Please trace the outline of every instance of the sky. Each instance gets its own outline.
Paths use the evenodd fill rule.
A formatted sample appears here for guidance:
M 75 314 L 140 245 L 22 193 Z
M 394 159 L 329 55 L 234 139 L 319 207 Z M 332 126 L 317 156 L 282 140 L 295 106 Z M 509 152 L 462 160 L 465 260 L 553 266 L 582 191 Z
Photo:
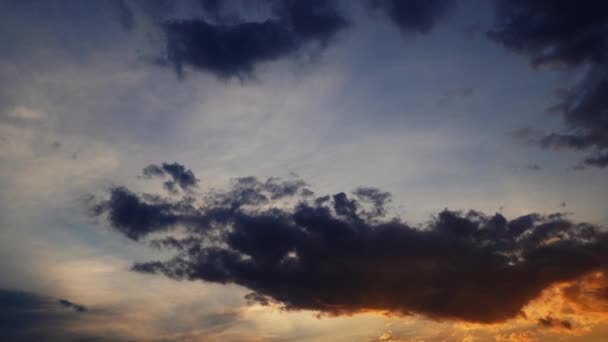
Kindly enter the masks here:
M 605 341 L 608 336 L 608 54 L 608 5 L 599 0 L 195 0 L 7 0 L 0 2 L 0 284 L 0 336 L 3 341 L 458 341 L 462 342 Z

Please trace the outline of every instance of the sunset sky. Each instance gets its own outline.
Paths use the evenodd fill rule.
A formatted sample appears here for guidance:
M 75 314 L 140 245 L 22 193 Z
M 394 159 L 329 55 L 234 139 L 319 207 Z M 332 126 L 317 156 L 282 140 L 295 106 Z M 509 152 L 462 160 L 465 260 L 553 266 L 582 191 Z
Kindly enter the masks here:
M 608 341 L 608 5 L 604 0 L 103 0 L 0 0 L 0 341 L 345 341 L 460 342 Z

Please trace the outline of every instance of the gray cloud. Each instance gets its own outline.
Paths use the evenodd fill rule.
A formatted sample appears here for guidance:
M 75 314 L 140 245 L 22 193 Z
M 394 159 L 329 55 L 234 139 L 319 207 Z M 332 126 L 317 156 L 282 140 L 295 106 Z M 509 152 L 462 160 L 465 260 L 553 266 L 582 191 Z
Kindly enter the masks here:
M 574 2 L 565 0 L 559 1 L 545 1 L 506 0 L 498 2 L 497 21 L 495 25 L 488 33 L 489 38 L 508 48 L 529 57 L 532 67 L 553 67 L 571 69 L 589 67 L 586 78 L 578 85 L 566 91 L 559 103 L 551 107 L 551 111 L 560 114 L 565 124 L 565 131 L 552 133 L 539 138 L 534 141 L 543 148 L 554 150 L 582 150 L 591 152 L 591 156 L 582 161 L 582 166 L 607 167 L 608 163 L 606 156 L 608 152 L 608 42 L 608 28 L 605 23 L 608 19 L 608 5 L 601 1 Z
M 164 163 L 161 165 L 152 164 L 143 169 L 143 177 L 149 178 L 170 176 L 170 179 L 164 183 L 164 187 L 171 193 L 177 193 L 177 185 L 184 191 L 189 191 L 198 186 L 198 180 L 194 175 L 192 171 L 187 169 L 182 165 L 177 163 Z
M 573 222 L 559 214 L 549 215 L 531 214 L 508 220 L 500 214 L 489 216 L 473 210 L 466 213 L 443 210 L 423 227 L 413 227 L 399 219 L 386 217 L 385 205 L 391 194 L 367 187 L 354 190 L 355 199 L 344 193 L 310 199 L 292 188 L 302 188 L 277 182 L 273 177 L 264 183 L 253 177 L 237 178 L 227 190 L 207 193 L 201 202 L 190 198 L 172 199 L 136 194 L 122 187 L 111 189 L 108 199 L 101 199 L 93 206 L 95 215 L 107 217 L 112 228 L 132 239 L 140 240 L 156 232 L 164 232 L 166 237 L 151 240 L 155 246 L 172 250 L 177 254 L 170 260 L 135 263 L 133 271 L 162 274 L 175 279 L 201 280 L 224 284 L 233 283 L 249 288 L 253 293 L 246 298 L 268 304 L 274 302 L 292 310 L 307 309 L 333 315 L 348 314 L 371 309 L 404 314 L 418 313 L 435 319 L 454 319 L 481 322 L 496 322 L 515 317 L 528 302 L 553 283 L 575 280 L 591 272 L 604 269 L 608 261 L 608 234 L 594 225 Z M 291 204 L 277 199 L 291 199 Z
M 166 38 L 166 58 L 160 59 L 159 63 L 173 66 L 179 76 L 183 76 L 185 66 L 212 73 L 219 77 L 224 78 L 236 76 L 242 78 L 250 76 L 258 64 L 284 58 L 294 54 L 313 43 L 323 48 L 341 30 L 349 23 L 336 6 L 335 1 L 327 0 L 304 1 L 300 0 L 289 0 L 287 1 L 264 1 L 259 3 L 268 6 L 271 17 L 261 21 L 253 21 L 238 17 L 236 21 L 214 23 L 201 18 L 188 20 L 175 20 L 165 21 L 162 25 Z M 225 7 L 218 4 L 206 1 L 202 3 L 204 9 L 218 17 L 217 12 Z

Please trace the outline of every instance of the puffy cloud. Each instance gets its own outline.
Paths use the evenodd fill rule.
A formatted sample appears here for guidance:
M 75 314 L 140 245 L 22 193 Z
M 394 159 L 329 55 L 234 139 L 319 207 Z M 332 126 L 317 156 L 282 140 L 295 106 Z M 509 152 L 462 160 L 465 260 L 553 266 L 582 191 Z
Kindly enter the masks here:
M 177 163 L 163 163 L 161 166 L 152 164 L 143 169 L 143 175 L 145 178 L 164 177 L 168 175 L 171 179 L 165 182 L 164 185 L 167 190 L 172 193 L 177 193 L 176 185 L 185 191 L 189 191 L 198 186 L 198 180 L 194 175 L 192 171 L 187 169 L 182 165 Z
M 232 283 L 246 287 L 253 292 L 247 299 L 265 303 L 278 303 L 288 309 L 314 310 L 325 314 L 336 315 L 375 310 L 404 314 L 421 314 L 436 319 L 451 319 L 487 323 L 507 320 L 520 314 L 523 307 L 553 284 L 574 281 L 594 271 L 602 270 L 608 262 L 608 234 L 594 225 L 573 222 L 559 214 L 549 215 L 531 214 L 508 220 L 500 214 L 488 216 L 476 211 L 466 213 L 443 210 L 422 227 L 413 227 L 399 219 L 386 217 L 385 205 L 390 195 L 373 188 L 360 188 L 354 191 L 354 199 L 345 193 L 313 198 L 302 195 L 303 184 L 282 183 L 273 177 L 264 183 L 251 176 L 234 180 L 228 190 L 208 192 L 201 201 L 186 196 L 181 198 L 136 194 L 124 188 L 112 188 L 109 199 L 98 200 L 93 213 L 106 217 L 113 228 L 134 240 L 151 237 L 154 245 L 176 251 L 170 260 L 135 263 L 133 269 L 138 272 L 163 274 L 174 279 L 201 280 L 225 284 Z M 164 233 L 164 237 L 154 239 L 153 233 Z

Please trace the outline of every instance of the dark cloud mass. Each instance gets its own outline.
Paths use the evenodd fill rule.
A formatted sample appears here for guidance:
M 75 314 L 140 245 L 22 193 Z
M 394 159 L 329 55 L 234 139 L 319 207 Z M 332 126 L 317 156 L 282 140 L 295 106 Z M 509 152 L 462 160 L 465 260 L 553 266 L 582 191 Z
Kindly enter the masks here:
M 584 80 L 577 86 L 569 90 L 550 111 L 560 113 L 566 125 L 566 131 L 549 134 L 534 140 L 543 148 L 557 150 L 585 150 L 591 152 L 591 156 L 583 160 L 582 165 L 587 166 L 608 167 L 608 24 L 608 3 L 600 0 L 576 1 L 563 0 L 553 1 L 546 0 L 536 1 L 515 0 L 499 1 L 497 25 L 488 33 L 490 38 L 510 49 L 529 57 L 533 67 L 557 67 L 569 69 L 587 67 L 589 70 Z
M 260 62 L 269 61 L 293 52 L 299 47 L 291 33 L 278 22 L 270 20 L 264 22 L 244 23 L 236 25 L 226 26 L 213 25 L 202 20 L 166 22 L 163 27 L 167 37 L 167 59 L 175 68 L 178 75 L 183 75 L 185 65 L 211 72 L 220 77 L 243 76 L 252 72 L 254 65 Z
M 321 48 L 327 47 L 337 33 L 351 24 L 348 10 L 335 0 L 259 0 L 255 4 L 267 8 L 270 16 L 264 20 L 253 21 L 239 14 L 237 10 L 230 7 L 244 7 L 243 3 L 233 2 L 201 1 L 201 8 L 208 14 L 209 19 L 174 20 L 166 21 L 162 25 L 166 38 L 166 56 L 160 60 L 160 65 L 172 65 L 179 76 L 184 76 L 184 67 L 210 72 L 221 78 L 236 77 L 242 78 L 250 75 L 258 64 L 273 61 L 296 54 L 312 43 Z M 424 34 L 430 32 L 437 22 L 444 18 L 454 4 L 454 0 L 365 0 L 354 2 L 345 2 L 351 5 L 364 3 L 371 12 L 379 13 L 393 23 L 404 33 L 419 33 Z
M 257 64 L 278 59 L 295 53 L 307 44 L 316 42 L 324 46 L 341 29 L 347 25 L 347 20 L 338 11 L 333 1 L 327 0 L 306 1 L 302 0 L 291 0 L 287 1 L 264 1 L 271 9 L 272 17 L 262 21 L 249 21 L 241 19 L 235 23 L 212 23 L 202 19 L 168 21 L 162 25 L 167 41 L 166 62 L 174 66 L 178 75 L 183 75 L 185 66 L 210 72 L 222 78 L 235 76 L 242 77 L 250 75 Z M 219 10 L 220 5 L 212 1 L 204 1 L 203 8 L 214 13 Z
M 560 214 L 548 215 L 532 214 L 509 220 L 499 214 L 488 216 L 476 211 L 466 213 L 443 210 L 422 227 L 414 227 L 396 218 L 387 218 L 385 207 L 390 194 L 367 186 L 354 190 L 354 198 L 345 193 L 313 198 L 304 195 L 304 182 L 295 180 L 283 181 L 273 178 L 266 181 L 246 177 L 236 179 L 226 191 L 210 191 L 199 201 L 187 196 L 181 199 L 136 194 L 124 188 L 112 188 L 108 199 L 99 199 L 92 212 L 99 216 L 105 216 L 112 227 L 132 239 L 150 238 L 155 246 L 172 250 L 177 254 L 170 260 L 135 263 L 133 269 L 138 272 L 163 274 L 174 279 L 201 280 L 225 284 L 234 283 L 252 290 L 247 300 L 265 303 L 278 303 L 288 309 L 306 309 L 332 315 L 348 314 L 369 310 L 379 310 L 402 314 L 422 314 L 432 318 L 488 322 L 503 321 L 519 314 L 523 306 L 551 284 L 578 279 L 591 272 L 604 269 L 608 261 L 608 237 L 604 230 L 592 225 L 572 222 Z

